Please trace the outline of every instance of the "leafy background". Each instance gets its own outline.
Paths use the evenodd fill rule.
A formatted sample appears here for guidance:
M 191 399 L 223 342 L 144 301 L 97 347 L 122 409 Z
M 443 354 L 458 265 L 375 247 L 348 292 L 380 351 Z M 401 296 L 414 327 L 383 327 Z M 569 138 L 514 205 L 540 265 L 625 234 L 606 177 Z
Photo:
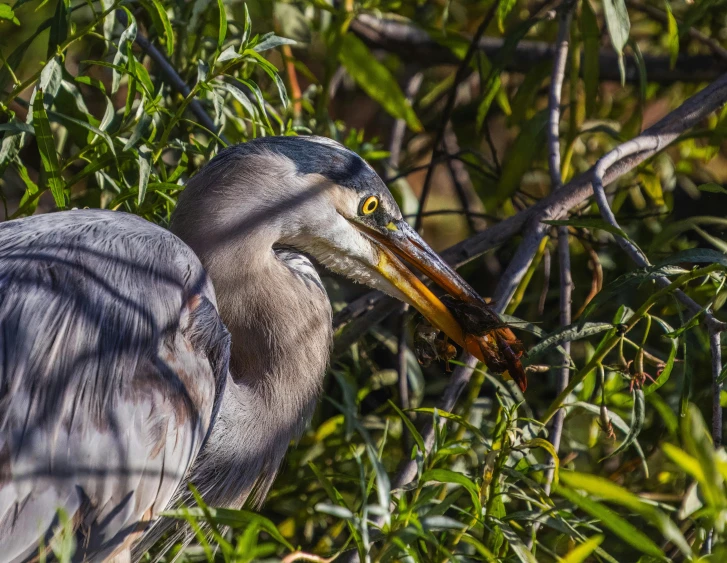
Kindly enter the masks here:
M 563 181 L 574 178 L 620 142 L 632 138 L 727 70 L 727 22 L 724 0 L 669 1 L 391 0 L 300 1 L 172 0 L 21 0 L 0 6 L 1 170 L 3 214 L 5 220 L 74 206 L 125 210 L 166 225 L 185 180 L 224 146 L 263 135 L 316 133 L 337 139 L 369 160 L 387 180 L 404 213 L 414 218 L 431 167 L 421 231 L 434 247 L 441 250 L 526 209 L 551 192 L 546 149 L 547 98 L 559 13 L 574 10 L 560 130 Z M 613 241 L 622 233 L 603 224 L 591 202 L 576 208 L 566 222 L 572 260 L 574 325 L 559 330 L 556 233 L 548 232 L 507 310 L 527 348 L 531 384 L 524 396 L 510 383 L 478 368 L 454 413 L 433 409 L 451 377 L 443 363 L 420 367 L 413 352 L 412 329 L 418 319 L 396 315 L 368 329 L 353 345 L 337 345 L 320 407 L 300 443 L 292 448 L 264 507 L 258 512 L 186 507 L 169 516 L 189 519 L 200 532 L 190 547 L 178 546 L 164 558 L 237 561 L 350 560 L 352 554 L 365 561 L 727 561 L 727 457 L 710 432 L 714 388 L 719 402 L 727 399 L 712 380 L 708 332 L 673 299 L 673 290 L 655 294 L 654 271 L 636 269 Z M 611 204 L 626 232 L 680 288 L 719 317 L 725 303 L 725 136 L 727 111 L 720 111 L 609 187 Z M 573 341 L 568 365 L 583 381 L 566 397 L 567 415 L 554 474 L 547 418 L 553 412 L 562 341 Z M 521 240 L 516 236 L 460 270 L 481 294 L 490 295 Z M 395 43 L 371 32 L 380 17 L 414 28 L 427 42 Z M 336 310 L 364 291 L 337 278 L 325 277 Z M 417 478 L 403 491 L 391 491 L 390 476 L 408 458 L 417 461 Z M 432 420 L 438 425 L 434 447 L 424 456 L 419 429 Z M 484 37 L 493 43 L 467 57 L 470 39 L 484 19 Z M 74 547 L 67 541 L 55 546 L 59 558 L 66 560 Z M 433 146 L 439 136 L 445 143 L 431 165 Z M 211 537 L 198 527 L 203 520 L 214 525 Z M 367 520 L 384 516 L 383 526 L 365 526 Z

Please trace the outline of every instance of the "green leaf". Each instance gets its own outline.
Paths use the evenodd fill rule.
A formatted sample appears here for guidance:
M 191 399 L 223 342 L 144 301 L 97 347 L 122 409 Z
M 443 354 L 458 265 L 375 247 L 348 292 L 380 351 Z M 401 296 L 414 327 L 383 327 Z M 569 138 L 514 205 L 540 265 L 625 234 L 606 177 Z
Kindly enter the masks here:
M 497 525 L 513 551 L 521 563 L 538 563 L 537 560 L 531 551 L 527 547 L 521 539 L 509 525 L 504 522 L 500 521 Z
M 278 47 L 282 45 L 295 45 L 298 43 L 295 40 L 277 36 L 272 34 L 256 45 L 253 49 L 258 53 Z
M 140 205 L 144 202 L 151 171 L 151 161 L 152 151 L 147 147 L 142 145 L 138 149 L 139 182 L 138 191 L 138 204 Z
M 142 4 L 151 17 L 158 36 L 166 47 L 167 56 L 171 58 L 174 54 L 175 46 L 175 41 L 173 29 L 165 7 L 160 0 L 142 0 Z
M 101 137 L 109 148 L 110 152 L 115 155 L 115 150 L 113 142 L 110 136 L 105 132 L 89 123 L 69 116 L 64 114 L 52 111 L 47 112 L 49 118 L 52 118 L 54 122 L 61 122 L 67 124 L 74 124 L 79 126 L 94 134 Z
M 686 416 L 682 418 L 681 431 L 681 438 L 682 446 L 689 455 L 696 459 L 704 475 L 703 479 L 700 483 L 702 494 L 707 505 L 716 508 L 724 508 L 726 501 L 724 491 L 724 480 L 718 468 L 714 447 L 710 433 L 706 426 L 699 410 L 695 405 L 690 403 L 687 408 Z
M 653 240 L 648 251 L 653 252 L 659 250 L 672 240 L 681 234 L 692 229 L 698 225 L 715 225 L 721 227 L 727 227 L 727 218 L 712 216 L 696 216 L 666 225 L 663 229 Z
M 600 38 L 601 34 L 597 19 L 589 0 L 583 0 L 582 5 L 580 23 L 580 27 L 583 40 L 583 46 L 584 52 L 582 69 L 585 91 L 586 116 L 593 116 L 597 109 L 596 105 L 599 85 L 600 67 L 599 57 L 600 55 Z
M 56 9 L 52 18 L 48 43 L 47 54 L 49 58 L 55 55 L 59 45 L 65 41 L 68 35 L 71 11 L 71 7 L 70 0 L 57 0 Z
M 617 413 L 610 411 L 608 414 L 613 425 L 625 435 L 629 433 L 630 429 L 629 425 Z M 568 406 L 581 408 L 598 416 L 600 415 L 600 407 L 589 403 L 578 401 L 579 402 L 569 403 Z M 643 450 L 637 441 L 633 443 L 633 445 L 642 461 L 642 463 L 646 474 L 648 468 Z
M 339 60 L 357 83 L 369 96 L 380 104 L 393 117 L 404 120 L 412 131 L 418 132 L 422 130 L 422 125 L 393 76 L 385 66 L 376 59 L 363 42 L 350 32 L 343 36 L 341 48 L 339 54 Z
M 474 495 L 479 496 L 479 490 L 476 484 L 466 476 L 460 473 L 446 469 L 432 469 L 422 473 L 421 482 L 434 481 L 445 483 L 458 484 L 462 486 Z
M 546 337 L 528 351 L 527 362 L 530 363 L 536 358 L 556 346 L 565 342 L 569 342 L 589 337 L 606 331 L 613 328 L 613 324 L 602 322 L 592 322 L 588 323 L 583 323 L 582 327 L 579 323 L 575 323 L 568 326 L 558 329 Z
M 12 8 L 7 4 L 0 4 L 0 19 L 12 21 L 16 25 L 21 25 L 15 14 Z
M 538 448 L 545 449 L 550 456 L 554 464 L 553 483 L 557 484 L 559 482 L 560 464 L 558 453 L 552 443 L 543 438 L 534 438 L 526 442 L 520 447 L 525 448 Z
M 408 430 L 417 445 L 417 446 L 422 453 L 425 453 L 426 451 L 425 445 L 422 437 L 409 417 L 402 411 L 397 406 L 393 401 L 389 400 L 388 402 L 397 413 Z
M 6 59 L 2 69 L 0 69 L 0 89 L 4 89 L 12 78 L 8 68 L 16 69 L 22 61 L 24 56 L 28 51 L 30 46 L 39 35 L 51 26 L 54 18 L 48 18 L 37 26 L 32 34 L 15 48 L 12 52 Z
M 677 268 L 669 264 L 661 264 L 659 265 L 637 269 L 622 275 L 606 285 L 588 304 L 581 315 L 578 321 L 579 326 L 583 326 L 586 322 L 587 318 L 602 305 L 627 288 L 659 277 L 683 274 L 687 271 L 681 268 Z
M 453 421 L 467 429 L 483 443 L 487 443 L 487 440 L 481 430 L 469 422 L 461 416 L 453 413 L 451 413 L 434 408 L 424 407 L 419 407 L 421 408 L 409 409 L 413 412 L 421 412 L 436 415 L 442 418 Z
M 127 8 L 123 6 L 120 8 L 126 13 L 128 25 L 122 32 L 117 43 L 117 51 L 114 56 L 113 60 L 112 75 L 112 93 L 116 93 L 119 87 L 121 78 L 121 72 L 119 69 L 125 65 L 128 61 L 129 57 L 133 58 L 133 54 L 130 47 L 136 38 L 137 30 L 137 26 L 135 18 Z M 97 61 L 95 64 L 99 64 Z
M 674 69 L 678 57 L 679 49 L 679 35 L 678 26 L 672 12 L 669 0 L 664 0 L 666 14 L 667 16 L 667 44 L 670 56 L 670 68 Z
M 572 226 L 576 227 L 603 230 L 620 237 L 629 240 L 631 240 L 625 232 L 621 229 L 608 223 L 601 218 L 593 217 L 573 217 L 566 220 L 544 220 L 543 223 L 558 226 Z
M 200 519 L 204 519 L 209 518 L 210 521 L 221 526 L 227 526 L 234 529 L 243 529 L 249 526 L 254 525 L 258 526 L 281 544 L 292 551 L 294 548 L 282 535 L 275 525 L 268 519 L 254 512 L 240 509 L 240 510 L 205 507 L 204 509 L 200 507 L 194 507 L 177 510 L 167 511 L 162 514 L 166 516 L 181 519 L 185 519 L 190 516 Z
M 64 184 L 61 174 L 55 146 L 55 141 L 52 135 L 50 125 L 43 101 L 43 94 L 42 90 L 38 90 L 33 105 L 33 123 L 35 130 L 36 138 L 43 169 L 46 175 L 46 180 L 58 208 L 62 209 L 65 207 Z
M 699 186 L 698 185 L 698 189 L 703 192 L 714 193 L 718 193 L 727 194 L 727 190 L 722 185 L 712 182 L 709 183 L 706 183 Z
M 625 69 L 623 59 L 623 49 L 627 43 L 630 31 L 630 22 L 626 6 L 624 0 L 603 0 L 604 13 L 609 34 L 611 38 L 612 45 L 617 54 L 622 86 L 625 84 Z
M 685 539 L 678 527 L 669 517 L 656 507 L 643 501 L 637 496 L 607 479 L 598 476 L 574 472 L 562 472 L 561 481 L 569 487 L 582 490 L 593 497 L 597 497 L 619 505 L 639 515 L 659 530 L 664 537 L 676 545 L 687 558 L 691 558 L 693 554 L 690 546 Z
M 709 249 L 696 248 L 682 251 L 670 256 L 659 263 L 658 266 L 664 266 L 685 263 L 715 263 L 727 267 L 727 254 L 715 250 Z
M 669 379 L 673 369 L 678 349 L 678 339 L 674 338 L 670 338 L 671 346 L 668 358 L 663 369 L 653 384 L 647 387 L 644 391 L 645 397 L 653 393 L 665 384 Z
M 604 535 L 597 535 L 590 538 L 572 550 L 562 558 L 562 563 L 582 563 L 587 560 L 590 555 L 600 546 L 604 539 Z
M 241 45 L 240 50 L 243 51 L 247 48 L 247 44 L 249 40 L 252 26 L 247 4 L 245 2 L 244 7 L 244 14 L 245 14 L 243 31 L 241 39 Z
M 633 401 L 631 421 L 628 434 L 620 445 L 608 455 L 599 461 L 599 463 L 623 452 L 636 441 L 643 427 L 645 419 L 645 395 L 643 390 L 639 389 L 635 389 L 633 393 Z
M 553 491 L 587 513 L 594 518 L 626 543 L 641 552 L 664 560 L 665 556 L 661 549 L 646 535 L 626 520 L 602 504 L 593 500 L 588 496 L 583 496 L 572 490 L 559 485 L 554 485 Z M 565 472 L 560 475 L 562 480 Z
M 217 0 L 219 14 L 218 33 L 218 39 L 217 41 L 218 49 L 221 49 L 226 37 L 227 31 L 227 17 L 225 8 L 223 0 Z
M 500 0 L 497 5 L 496 14 L 498 28 L 501 33 L 504 33 L 504 21 L 509 14 L 515 6 L 517 4 L 517 0 Z

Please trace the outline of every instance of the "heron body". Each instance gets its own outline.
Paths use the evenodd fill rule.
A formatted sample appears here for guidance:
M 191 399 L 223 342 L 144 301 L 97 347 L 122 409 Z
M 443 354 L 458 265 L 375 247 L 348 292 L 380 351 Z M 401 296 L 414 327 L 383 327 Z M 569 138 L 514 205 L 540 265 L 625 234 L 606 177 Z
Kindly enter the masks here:
M 0 223 L 0 561 L 20 562 L 34 559 L 64 520 L 76 536 L 75 560 L 130 560 L 134 544 L 151 529 L 161 511 L 185 499 L 191 481 L 210 505 L 232 507 L 263 501 L 291 439 L 298 437 L 310 418 L 319 395 L 332 340 L 330 303 L 308 254 L 325 267 L 409 302 L 462 344 L 463 333 L 445 307 L 385 248 L 390 244 L 431 269 L 459 292 L 472 291 L 409 230 L 385 185 L 361 158 L 330 140 L 308 137 L 269 137 L 226 149 L 193 177 L 179 199 L 169 231 L 126 213 L 93 210 L 63 212 Z

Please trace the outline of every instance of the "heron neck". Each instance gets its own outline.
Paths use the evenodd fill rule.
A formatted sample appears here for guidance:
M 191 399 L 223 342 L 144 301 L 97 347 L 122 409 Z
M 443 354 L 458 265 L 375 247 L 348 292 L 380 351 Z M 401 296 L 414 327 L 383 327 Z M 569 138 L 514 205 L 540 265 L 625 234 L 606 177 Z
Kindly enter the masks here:
M 299 437 L 313 413 L 329 358 L 332 336 L 330 303 L 321 288 L 298 275 L 273 250 L 271 241 L 248 234 L 239 240 L 231 240 L 212 249 L 193 246 L 215 287 L 220 314 L 232 337 L 230 376 L 216 421 L 200 462 L 215 465 L 215 471 L 198 471 L 198 479 L 204 480 L 215 474 L 215 482 L 201 483 L 201 490 L 208 490 L 208 500 L 218 505 L 240 506 L 254 489 L 257 500 L 261 500 L 270 485 L 290 441 Z M 221 477 L 223 466 L 236 475 L 226 480 Z

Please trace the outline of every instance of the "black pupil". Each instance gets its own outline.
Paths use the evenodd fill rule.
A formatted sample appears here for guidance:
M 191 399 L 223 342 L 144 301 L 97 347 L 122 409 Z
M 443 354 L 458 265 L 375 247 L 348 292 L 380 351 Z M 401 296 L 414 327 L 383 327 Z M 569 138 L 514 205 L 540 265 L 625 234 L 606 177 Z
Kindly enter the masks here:
M 376 204 L 376 200 L 373 198 L 366 203 L 365 207 L 365 211 L 368 213 L 372 212 L 375 208 Z

